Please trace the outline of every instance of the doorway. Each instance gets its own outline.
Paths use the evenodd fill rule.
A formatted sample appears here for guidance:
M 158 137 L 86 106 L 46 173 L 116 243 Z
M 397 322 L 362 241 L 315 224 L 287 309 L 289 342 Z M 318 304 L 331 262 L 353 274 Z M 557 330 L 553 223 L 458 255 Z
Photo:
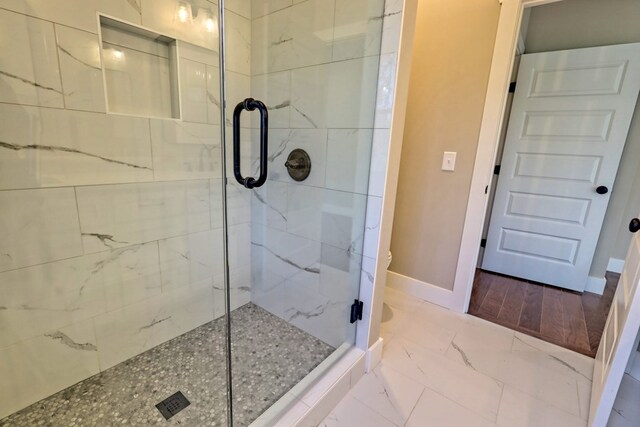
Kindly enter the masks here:
M 487 248 L 481 248 L 469 308 L 469 313 L 500 323 L 593 357 L 596 352 L 630 239 L 625 222 L 640 203 L 631 190 L 638 178 L 635 169 L 640 153 L 637 147 L 638 123 L 636 110 L 628 137 L 623 139 L 624 149 L 618 171 L 613 173 L 609 207 L 605 206 L 603 212 L 604 220 L 602 230 L 591 236 L 594 255 L 590 255 L 584 280 L 544 280 L 544 275 L 559 278 L 559 274 L 547 274 L 550 268 L 538 266 L 529 267 L 533 274 L 517 274 L 528 269 L 518 261 L 509 260 L 507 269 L 496 268 L 485 260 Z M 558 15 L 557 5 L 534 6 L 525 13 L 518 46 L 519 54 L 546 55 L 561 48 L 568 52 L 575 52 L 610 43 L 610 27 L 599 36 L 581 36 L 579 28 L 568 29 L 554 26 L 563 20 L 556 17 L 550 20 L 551 13 Z M 483 247 L 490 228 L 489 217 L 497 223 L 508 208 L 515 211 L 524 206 L 521 200 L 505 200 L 492 215 L 493 195 L 497 192 L 494 179 L 483 235 Z M 562 13 L 568 13 L 574 6 L 573 23 L 577 26 L 590 24 L 579 19 L 588 19 L 589 13 L 582 10 L 593 6 L 592 1 L 567 1 Z M 572 226 L 568 218 L 559 218 L 564 212 L 557 202 L 549 204 L 551 214 L 564 223 L 559 228 L 566 230 Z M 504 170 L 505 163 L 500 154 L 496 163 L 501 166 L 500 175 L 496 176 L 499 185 L 511 180 L 513 170 Z M 522 123 L 510 124 L 502 132 L 500 153 L 509 133 L 521 135 Z M 537 183 L 539 188 L 554 186 L 553 191 L 559 187 L 546 177 Z M 510 244 L 518 246 L 520 237 L 513 227 L 507 227 L 513 236 Z M 545 168 L 541 163 L 529 171 L 531 175 L 537 175 Z M 492 243 L 489 236 L 486 246 L 493 245 L 494 255 L 498 244 L 494 235 Z M 549 247 L 556 251 L 570 247 L 555 243 Z M 578 294 L 564 291 L 562 287 L 568 287 L 585 293 Z M 552 259 L 551 263 L 557 263 L 557 259 L 541 251 L 539 255 Z M 530 158 L 535 151 L 530 145 L 524 150 Z M 565 209 L 575 216 L 585 209 Z M 579 169 L 566 167 L 565 171 L 574 174 Z M 592 213 L 594 205 L 582 198 Z M 622 38 L 618 41 L 626 43 L 639 40 Z M 528 250 L 536 246 L 529 241 L 524 247 Z M 539 230 L 532 230 L 538 237 L 546 235 Z M 541 202 L 531 205 L 540 212 Z M 567 145 L 567 135 L 563 135 L 560 141 Z M 515 212 L 519 215 L 518 222 L 523 220 L 523 212 Z M 509 109 L 505 116 L 505 124 L 511 115 Z M 515 69 L 512 81 L 519 80 Z M 525 253 L 522 257 L 531 260 L 531 254 Z M 575 256 L 571 249 L 564 255 Z M 522 82 L 517 82 L 515 88 L 522 87 Z M 519 166 L 527 166 L 518 158 Z M 630 107 L 634 111 L 635 97 Z M 598 189 L 597 183 L 589 192 Z M 597 122 L 593 117 L 589 124 Z M 563 306 L 558 301 L 567 301 Z M 550 223 L 549 218 L 542 222 Z

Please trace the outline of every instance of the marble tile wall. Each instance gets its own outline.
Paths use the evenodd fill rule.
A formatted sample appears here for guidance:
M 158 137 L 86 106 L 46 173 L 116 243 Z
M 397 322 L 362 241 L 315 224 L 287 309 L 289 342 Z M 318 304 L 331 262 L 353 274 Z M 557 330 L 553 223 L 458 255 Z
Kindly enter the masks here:
M 176 0 L 70 0 L 54 5 L 48 0 L 0 0 L 0 236 L 0 368 L 0 419 L 47 396 L 224 314 L 221 203 L 220 111 L 217 39 L 201 25 L 206 11 L 216 12 L 217 4 L 204 0 L 192 1 L 200 16 L 185 24 L 175 20 Z M 182 120 L 158 119 L 106 113 L 96 11 L 177 38 Z M 230 185 L 229 197 L 233 308 L 250 302 L 250 195 Z M 227 17 L 230 45 L 229 95 L 238 99 L 250 91 L 250 14 L 245 1 L 230 1 Z M 140 83 L 152 86 L 140 68 Z M 123 74 L 124 81 L 136 82 Z
M 253 265 L 252 301 L 333 346 L 354 341 L 355 327 L 348 323 L 350 305 L 360 292 L 366 304 L 371 301 L 387 154 L 402 1 L 364 0 L 252 0 L 251 92 L 253 97 L 263 100 L 270 110 L 269 182 L 263 187 L 252 192 L 252 253 Z M 293 182 L 284 166 L 288 153 L 295 148 L 302 148 L 308 152 L 312 160 L 311 174 L 304 182 Z M 366 321 L 358 327 L 367 329 Z

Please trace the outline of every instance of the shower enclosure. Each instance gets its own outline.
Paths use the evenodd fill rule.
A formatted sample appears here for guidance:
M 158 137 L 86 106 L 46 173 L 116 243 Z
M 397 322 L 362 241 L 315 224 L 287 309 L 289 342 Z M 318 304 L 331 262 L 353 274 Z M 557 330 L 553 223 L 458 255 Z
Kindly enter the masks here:
M 107 425 L 120 424 L 249 425 L 269 409 L 276 418 L 275 403 L 326 359 L 335 360 L 356 341 L 351 309 L 359 295 L 384 0 L 219 0 L 221 4 L 205 0 L 0 0 L 0 425 Z

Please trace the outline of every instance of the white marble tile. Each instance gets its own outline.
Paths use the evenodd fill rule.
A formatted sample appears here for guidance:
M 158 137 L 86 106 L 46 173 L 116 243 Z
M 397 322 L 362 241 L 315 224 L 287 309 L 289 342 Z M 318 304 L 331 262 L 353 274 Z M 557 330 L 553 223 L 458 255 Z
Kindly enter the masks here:
M 350 375 L 347 373 L 336 378 L 333 374 L 334 369 L 330 369 L 315 385 L 315 387 L 299 396 L 301 401 L 310 406 L 310 410 L 302 419 L 299 425 L 304 426 L 318 426 L 324 418 L 328 416 L 345 395 L 349 392 L 350 384 Z
M 98 38 L 95 34 L 56 24 L 55 29 L 57 40 L 62 82 L 64 89 L 65 108 L 101 112 L 106 112 L 106 107 Z
M 366 196 L 362 195 L 299 185 L 291 185 L 289 193 L 287 231 L 294 234 L 310 239 L 323 242 L 342 249 L 350 249 L 354 248 L 361 249 L 366 207 Z
M 107 186 L 81 187 L 76 189 L 84 250 L 88 253 L 176 236 L 207 230 L 210 226 L 209 193 L 209 181 L 176 181 L 139 184 L 123 184 Z
M 222 201 L 222 178 L 215 178 L 210 180 L 209 187 L 210 185 L 210 225 L 212 229 L 222 228 L 223 225 L 222 220 L 222 208 L 223 210 Z
M 404 325 L 401 330 L 397 331 L 399 335 L 432 350 L 443 353 L 448 349 L 453 338 L 464 322 L 464 316 L 460 315 L 454 315 L 445 309 L 429 303 L 423 303 L 419 310 L 412 315 L 412 321 Z
M 0 394 L 1 403 L 0 407 L 0 419 L 99 372 L 96 342 L 91 321 L 50 330 L 43 335 L 0 350 L 0 369 L 3 373 Z
M 373 138 L 373 142 L 371 150 L 371 157 L 369 175 L 368 194 L 379 197 L 383 196 L 386 177 L 386 172 L 388 157 L 388 149 L 390 142 L 390 133 L 389 129 L 374 129 Z
M 0 50 L 2 59 L 0 63 L 0 101 L 11 103 L 46 106 L 62 108 L 64 106 L 54 31 L 54 27 L 52 23 L 29 17 L 4 10 L 0 10 Z
M 208 123 L 208 94 L 207 89 L 208 78 L 205 64 L 182 58 L 180 58 L 179 63 L 180 86 L 181 104 L 182 110 L 181 119 L 189 122 Z
M 286 230 L 288 219 L 287 205 L 289 186 L 296 184 L 291 184 L 275 181 L 268 181 L 264 186 L 252 190 L 252 222 L 280 230 Z
M 510 357 L 511 349 L 514 338 L 514 332 L 506 328 L 492 324 L 481 319 L 469 317 L 460 328 L 456 334 L 445 354 L 451 359 L 474 369 L 493 378 L 498 378 L 500 368 L 505 358 Z
M 398 0 L 394 0 L 392 1 L 386 1 L 384 13 L 382 35 L 382 40 L 380 48 L 380 54 L 393 53 L 397 53 L 399 49 L 402 21 L 402 12 L 403 2 Z
M 326 147 L 327 130 L 323 129 L 274 129 L 270 131 L 269 140 L 268 174 L 270 180 L 280 181 L 296 185 L 324 187 L 325 181 Z M 289 153 L 297 148 L 305 150 L 311 159 L 312 165 L 310 174 L 303 182 L 299 183 L 295 182 L 289 175 L 285 166 Z
M 331 57 L 334 17 L 334 2 L 328 2 L 321 0 L 310 0 L 253 20 L 251 28 L 252 46 L 251 65 L 252 75 L 256 75 L 329 62 Z
M 54 3 L 49 0 L 0 0 L 0 7 L 71 27 L 77 28 L 97 34 L 97 27 L 96 12 L 98 12 L 133 23 L 140 24 L 140 0 L 112 0 L 108 1 L 98 0 L 67 1 Z
M 495 426 L 495 424 L 483 419 L 474 413 L 426 387 L 405 426 L 410 427 L 435 426 L 476 427 L 486 427 Z
M 225 17 L 225 22 L 226 34 L 225 32 L 226 51 L 225 66 L 227 71 L 231 71 L 243 74 L 247 76 L 251 75 L 252 29 L 252 25 L 250 20 L 241 16 L 229 12 Z
M 383 363 L 418 381 L 433 390 L 479 415 L 487 421 L 495 422 L 503 387 L 502 383 L 480 373 L 470 367 L 459 364 L 443 354 L 426 349 L 399 337 L 395 337 L 385 347 L 383 355 Z
M 374 56 L 293 70 L 292 75 L 291 126 L 295 128 L 373 128 L 376 86 L 378 70 L 378 57 Z M 354 91 L 360 96 L 353 96 Z
M 513 353 L 508 357 L 503 359 L 498 370 L 498 379 L 504 383 L 525 393 L 575 416 L 580 417 L 580 406 L 578 400 L 577 382 L 574 376 L 559 374 L 557 370 L 553 370 L 541 365 L 537 362 L 530 362 L 522 358 L 517 354 Z
M 575 352 L 524 334 L 516 331 L 512 351 L 517 355 L 523 359 L 550 370 L 556 371 L 562 374 L 589 381 L 592 379 L 594 364 L 594 359 Z
M 318 425 L 322 427 L 362 426 L 375 427 L 392 427 L 396 425 L 374 412 L 373 410 L 350 395 L 347 395 L 322 422 Z
M 543 402 L 512 387 L 505 385 L 497 421 L 498 425 L 504 427 L 536 427 L 540 426 L 551 427 L 585 427 L 587 422 L 574 415 L 565 412 L 561 410 L 549 403 Z
M 219 67 L 209 65 L 205 65 L 207 82 L 206 103 L 207 121 L 211 124 L 221 124 L 220 105 L 220 78 Z M 226 74 L 229 76 L 234 75 L 230 72 Z
M 387 129 L 391 127 L 391 122 L 394 103 L 396 72 L 396 66 L 397 54 L 392 53 L 388 54 L 384 54 L 380 56 L 379 67 L 377 79 L 377 85 L 376 106 L 374 127 L 377 129 Z
M 236 182 L 229 179 L 227 187 L 227 211 L 228 215 L 227 220 L 229 225 L 250 223 L 252 219 L 252 208 L 253 190 L 248 189 L 240 185 Z
M 361 252 L 366 256 L 375 259 L 378 255 L 378 246 L 380 230 L 380 224 L 382 212 L 382 198 L 368 195 L 367 202 L 363 248 Z
M 373 129 L 329 129 L 327 141 L 326 180 L 326 187 L 332 189 L 363 194 L 367 193 L 373 137 Z
M 154 177 L 156 181 L 215 178 L 222 175 L 220 136 L 219 126 L 206 124 L 182 122 L 173 120 L 163 120 L 151 119 L 150 124 L 154 171 Z
M 2 104 L 0 108 L 0 114 L 3 118 L 3 125 L 0 129 L 0 189 L 8 189 L 150 181 L 153 177 L 148 121 L 144 119 L 75 111 Z
M 217 44 L 214 50 L 195 45 L 182 40 L 177 40 L 176 45 L 177 43 L 178 54 L 179 58 L 182 58 L 214 67 L 219 67 L 219 56 L 217 50 Z
M 241 102 L 245 99 L 251 97 L 258 99 L 252 92 L 251 84 L 251 80 L 249 76 L 227 70 L 225 74 L 226 94 L 226 114 L 227 126 L 233 125 L 233 112 L 237 104 Z M 240 124 L 243 128 L 251 128 L 253 123 L 257 124 L 254 128 L 259 128 L 259 123 L 258 119 L 259 115 L 258 111 L 252 112 L 244 111 L 242 117 Z M 269 127 L 271 128 L 271 122 Z
M 335 9 L 335 25 L 333 37 L 334 41 L 332 59 L 335 61 L 379 54 L 382 32 L 384 0 L 336 0 Z
M 634 420 L 628 420 L 616 412 L 612 411 L 607 424 L 607 427 L 636 427 L 637 422 Z
M 364 376 L 351 392 L 351 395 L 396 425 L 403 426 L 407 421 L 425 387 L 417 381 L 398 372 L 388 366 L 383 362 L 374 370 Z
M 71 257 L 82 254 L 82 243 L 80 239 L 80 230 L 76 210 L 76 202 L 73 188 L 55 188 L 57 189 L 4 191 L 0 192 L 0 228 L 0 271 L 4 271 Z
M 171 67 L 169 59 L 121 46 L 103 42 L 102 58 L 106 82 L 108 111 L 110 112 L 148 117 L 171 118 L 178 118 L 178 113 L 171 95 Z
M 208 285 L 197 288 L 186 287 L 162 294 L 135 304 L 99 316 L 94 319 L 100 365 L 101 370 L 107 369 L 138 354 L 197 327 L 211 320 L 221 313 L 216 313 L 212 287 Z
M 631 424 L 637 424 L 640 419 L 640 405 L 638 404 L 640 401 L 640 381 L 639 381 L 627 374 L 625 374 L 623 378 L 614 403 L 612 411 L 612 415 L 615 413 L 619 415 L 627 422 Z
M 290 127 L 291 83 L 291 71 L 279 72 L 252 76 L 251 81 L 251 93 L 254 98 L 263 101 L 268 108 L 269 112 L 269 125 L 271 129 L 277 129 L 281 128 L 286 129 Z M 257 117 L 252 126 L 257 127 L 258 123 Z
M 224 262 L 222 250 L 223 240 L 222 229 L 215 229 L 167 239 L 159 241 L 159 252 L 162 275 L 162 288 L 163 292 L 186 287 L 197 287 L 208 283 L 210 284 L 223 285 Z
M 0 347 L 36 336 L 49 330 L 73 323 L 85 321 L 96 315 L 148 298 L 161 292 L 160 275 L 157 243 L 152 243 L 127 247 L 11 271 L 0 274 L 0 299 L 4 309 L 0 311 Z
M 217 5 L 204 0 L 199 0 L 191 1 L 192 7 L 192 18 L 183 23 L 178 17 L 179 2 L 173 0 L 135 0 L 141 4 L 142 14 L 142 25 L 160 33 L 209 49 L 217 51 L 218 42 Z M 213 27 L 209 28 L 206 24 L 206 18 L 210 17 L 214 22 Z
M 640 351 L 635 351 L 637 352 L 632 353 L 631 358 L 634 360 L 629 363 L 631 363 L 631 367 L 629 373 L 633 378 L 640 381 Z
M 225 0 L 225 9 L 237 14 L 245 18 L 250 19 L 252 18 L 252 2 L 249 0 Z
M 251 0 L 251 8 L 252 18 L 255 19 L 274 12 L 285 8 L 290 6 L 293 4 L 292 0 Z
M 592 387 L 592 382 L 584 379 L 577 379 L 577 386 L 578 398 L 580 409 L 580 417 L 585 420 L 588 420 L 590 408 L 591 395 Z
M 318 291 L 323 295 L 336 301 L 350 302 L 358 298 L 361 271 L 360 270 L 361 264 L 359 258 L 352 255 L 348 250 L 339 248 L 326 244 L 322 244 L 321 254 L 320 281 Z

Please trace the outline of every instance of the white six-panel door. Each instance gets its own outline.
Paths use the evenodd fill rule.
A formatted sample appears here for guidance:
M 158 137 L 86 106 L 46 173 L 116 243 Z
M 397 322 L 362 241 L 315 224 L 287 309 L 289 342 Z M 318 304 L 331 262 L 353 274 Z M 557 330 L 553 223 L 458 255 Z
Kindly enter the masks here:
M 640 329 L 640 293 L 638 289 L 640 281 L 640 233 L 636 233 L 630 246 L 625 263 L 624 271 L 621 275 L 611 307 L 596 357 L 593 378 L 589 423 L 590 427 L 604 427 L 607 423 L 630 356 L 636 349 L 636 338 Z
M 487 270 L 580 291 L 584 290 L 631 120 L 640 87 L 640 43 L 522 55 L 517 83 L 482 267 Z M 595 192 L 600 185 L 608 188 L 606 195 Z

